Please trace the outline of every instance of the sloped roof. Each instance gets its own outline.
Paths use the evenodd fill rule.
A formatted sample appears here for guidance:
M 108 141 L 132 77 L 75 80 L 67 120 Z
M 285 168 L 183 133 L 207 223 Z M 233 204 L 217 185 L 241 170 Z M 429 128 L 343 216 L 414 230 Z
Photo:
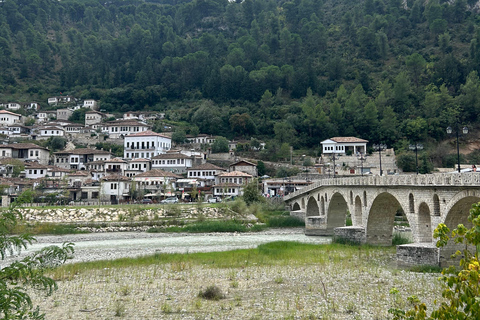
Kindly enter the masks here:
M 143 126 L 148 127 L 148 125 L 142 122 L 136 120 L 132 120 L 131 119 L 127 120 L 116 120 L 107 122 L 102 125 L 105 126 L 117 126 L 124 125 L 139 126 Z
M 329 139 L 331 140 L 338 143 L 368 143 L 368 140 L 366 140 L 354 137 L 335 137 Z
M 19 149 L 41 149 L 48 150 L 48 149 L 38 145 L 31 143 L 13 143 L 15 144 L 0 145 L 0 148 L 4 148 Z
M 186 169 L 188 170 L 217 170 L 226 171 L 226 169 L 215 165 L 210 163 L 206 163 L 190 168 Z
M 244 177 L 249 178 L 247 177 L 252 177 L 252 175 L 239 171 L 231 171 L 233 172 L 228 172 L 217 175 L 220 177 Z
M 238 161 L 234 163 L 229 165 L 230 167 L 233 166 L 243 165 L 254 166 L 256 167 L 257 165 L 254 163 L 244 160 L 239 160 L 241 161 Z
M 8 114 L 20 117 L 22 116 L 19 114 L 18 114 L 5 110 L 0 110 L 0 114 Z
M 152 157 L 152 159 L 188 159 L 192 158 L 188 156 L 180 153 L 168 153 L 166 154 L 160 154 L 156 156 Z
M 135 177 L 133 178 L 140 177 L 167 177 L 178 178 L 176 179 L 182 178 L 181 176 L 174 174 L 170 172 L 159 169 L 153 169 L 149 171 L 148 171 L 135 175 Z
M 77 149 L 66 151 L 61 151 L 53 153 L 55 154 L 76 154 L 80 155 L 91 154 L 110 154 L 110 152 L 108 151 L 95 149 L 85 148 L 77 148 Z
M 147 130 L 145 131 L 129 134 L 125 137 L 133 137 L 150 136 L 158 136 L 171 139 L 168 136 L 157 133 L 151 130 Z

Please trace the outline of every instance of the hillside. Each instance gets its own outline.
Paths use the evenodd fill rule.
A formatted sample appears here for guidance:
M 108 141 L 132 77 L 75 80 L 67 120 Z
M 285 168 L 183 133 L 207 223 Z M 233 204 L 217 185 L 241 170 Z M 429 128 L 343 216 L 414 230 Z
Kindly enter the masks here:
M 250 0 L 234 2 L 223 0 L 163 1 L 113 0 L 108 2 L 95 0 L 5 0 L 0 5 L 0 61 L 2 68 L 0 101 L 37 101 L 44 105 L 49 96 L 67 94 L 99 100 L 104 111 L 166 110 L 167 118 L 188 134 L 201 132 L 239 138 L 257 137 L 268 141 L 269 155 L 278 157 L 282 144 L 292 145 L 296 148 L 318 148 L 319 141 L 332 136 L 358 136 L 374 142 L 381 141 L 401 152 L 411 141 L 421 141 L 431 148 L 446 138 L 445 127 L 458 123 L 476 129 L 480 107 L 480 37 L 475 0 L 435 1 L 368 0 L 362 1 L 336 0 L 300 0 L 290 1 Z M 431 154 L 431 161 L 439 161 Z

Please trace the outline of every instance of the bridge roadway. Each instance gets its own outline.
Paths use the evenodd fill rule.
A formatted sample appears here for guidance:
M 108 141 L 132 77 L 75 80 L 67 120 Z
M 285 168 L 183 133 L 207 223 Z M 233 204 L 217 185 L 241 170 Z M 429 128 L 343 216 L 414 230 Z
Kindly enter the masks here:
M 334 230 L 345 227 L 347 213 L 351 214 L 353 227 L 351 228 L 358 242 L 376 245 L 391 245 L 395 216 L 399 209 L 404 212 L 412 231 L 413 240 L 418 247 L 434 247 L 433 231 L 439 223 L 444 223 L 451 229 L 455 228 L 458 224 L 471 225 L 467 218 L 472 204 L 480 201 L 480 173 L 450 173 L 419 175 L 375 176 L 354 177 L 317 180 L 312 184 L 284 197 L 285 204 L 290 208 L 291 214 L 305 218 L 305 235 L 334 235 Z M 436 253 L 439 264 L 456 248 L 452 247 Z

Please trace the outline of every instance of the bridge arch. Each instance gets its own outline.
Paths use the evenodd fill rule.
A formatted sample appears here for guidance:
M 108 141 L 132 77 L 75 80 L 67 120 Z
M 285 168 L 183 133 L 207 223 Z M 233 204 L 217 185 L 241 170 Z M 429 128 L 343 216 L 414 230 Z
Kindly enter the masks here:
M 356 196 L 355 199 L 355 203 L 354 220 L 354 224 L 355 226 L 359 226 L 363 224 L 362 221 L 362 203 L 360 197 L 361 196 Z
M 321 206 L 321 210 L 320 212 L 322 216 L 325 216 L 325 201 L 323 195 L 321 198 L 321 203 L 320 201 Z
M 467 228 L 472 228 L 472 223 L 468 221 L 469 211 L 471 208 L 472 204 L 480 201 L 480 195 L 476 192 L 462 191 L 455 196 L 448 204 L 444 222 L 446 226 L 452 230 L 462 223 Z M 454 244 L 451 240 L 446 246 L 441 248 L 440 265 L 443 267 L 451 264 L 457 261 L 450 258 L 457 250 L 463 250 L 464 245 Z M 469 248 L 472 250 L 475 248 Z
M 387 246 L 392 244 L 392 240 L 394 223 L 396 212 L 401 208 L 405 212 L 406 212 L 395 196 L 387 192 L 382 192 L 375 197 L 368 213 L 366 232 L 366 240 L 368 244 L 379 245 L 385 245 Z M 408 214 L 406 214 L 408 220 Z
M 305 201 L 303 197 L 301 200 L 301 208 L 304 209 L 305 209 Z
M 319 216 L 320 214 L 319 208 L 316 199 L 315 201 L 315 197 L 310 197 L 307 203 L 306 216 Z
M 412 193 L 410 193 L 409 196 L 409 211 L 410 213 L 414 213 L 415 211 L 415 204 L 414 197 Z
M 418 227 L 417 225 L 418 242 L 423 242 L 428 243 L 432 242 L 432 232 L 431 223 L 430 210 L 428 206 L 425 202 L 422 202 L 419 207 L 418 212 Z
M 333 229 L 339 227 L 344 227 L 346 222 L 346 218 L 348 209 L 348 205 L 347 202 L 342 194 L 337 192 L 332 195 L 329 204 L 328 202 L 327 221 L 327 228 L 333 235 Z
M 296 211 L 301 210 L 300 205 L 297 203 L 299 202 L 295 202 L 292 207 L 292 211 Z
M 441 212 L 440 209 L 440 200 L 437 194 L 434 194 L 433 199 L 433 214 L 436 216 L 440 216 Z

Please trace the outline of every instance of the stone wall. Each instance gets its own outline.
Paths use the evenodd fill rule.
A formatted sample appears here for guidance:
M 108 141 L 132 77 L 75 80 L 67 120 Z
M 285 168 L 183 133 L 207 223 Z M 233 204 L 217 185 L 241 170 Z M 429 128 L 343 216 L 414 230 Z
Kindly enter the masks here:
M 409 244 L 401 245 L 397 246 L 397 264 L 399 267 L 426 266 L 439 266 L 439 250 L 434 243 L 420 243 L 415 244 Z
M 343 241 L 342 240 L 348 243 L 364 244 L 366 243 L 366 239 L 365 228 L 363 227 L 354 227 L 351 226 L 347 227 L 343 227 L 335 228 L 334 231 L 334 239 Z
M 147 221 L 165 218 L 188 219 L 197 219 L 201 218 L 216 219 L 227 219 L 232 218 L 251 221 L 255 221 L 256 217 L 252 215 L 244 216 L 236 213 L 226 208 L 218 208 L 191 206 L 187 207 L 183 206 L 173 205 L 172 206 L 152 207 L 134 207 L 130 208 L 100 207 L 78 208 L 62 208 L 54 209 L 26 208 L 20 209 L 26 222 L 57 223 L 103 222 L 128 221 Z

